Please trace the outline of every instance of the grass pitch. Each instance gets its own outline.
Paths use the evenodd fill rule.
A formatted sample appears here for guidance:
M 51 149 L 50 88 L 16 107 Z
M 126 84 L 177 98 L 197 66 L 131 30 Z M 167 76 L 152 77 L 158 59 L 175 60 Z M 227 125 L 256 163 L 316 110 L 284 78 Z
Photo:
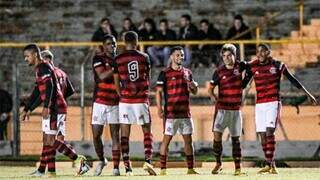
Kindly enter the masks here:
M 81 177 L 74 177 L 74 169 L 70 168 L 57 168 L 57 179 L 103 179 L 135 179 L 139 180 L 152 179 L 158 180 L 166 179 L 175 180 L 173 179 L 182 180 L 192 180 L 201 179 L 206 180 L 214 178 L 217 179 L 227 179 L 225 180 L 234 179 L 297 179 L 306 179 L 311 180 L 316 179 L 320 179 L 320 168 L 279 168 L 279 174 L 277 175 L 265 174 L 267 175 L 257 175 L 256 172 L 260 169 L 256 168 L 244 168 L 243 171 L 247 172 L 247 176 L 237 177 L 233 176 L 233 169 L 224 169 L 223 173 L 218 175 L 210 175 L 211 169 L 207 168 L 195 168 L 201 175 L 186 175 L 186 169 L 182 168 L 167 169 L 168 176 L 146 176 L 146 174 L 141 168 L 137 168 L 133 169 L 134 175 L 136 176 L 128 177 L 124 176 L 125 173 L 121 170 L 122 176 L 118 177 L 111 176 L 112 169 L 105 169 L 100 177 L 93 177 L 93 169 L 88 172 L 88 173 Z M 0 179 L 36 179 L 33 177 L 28 176 L 28 174 L 34 171 L 36 167 L 1 166 Z M 156 169 L 157 173 L 159 172 L 159 169 Z

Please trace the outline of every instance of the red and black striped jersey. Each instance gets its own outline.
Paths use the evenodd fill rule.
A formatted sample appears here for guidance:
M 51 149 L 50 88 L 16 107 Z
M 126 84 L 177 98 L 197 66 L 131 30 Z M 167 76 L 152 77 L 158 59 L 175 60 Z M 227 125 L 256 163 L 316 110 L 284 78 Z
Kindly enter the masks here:
M 227 69 L 225 65 L 223 65 L 219 66 L 217 70 L 214 73 L 211 81 L 210 82 L 211 86 L 218 86 L 218 99 L 216 104 L 216 108 L 218 109 L 231 110 L 238 110 L 241 108 L 242 96 L 242 73 L 245 69 L 243 65 L 242 67 L 238 61 L 236 61 L 233 69 Z
M 44 101 L 44 107 L 46 107 L 50 108 L 51 112 L 54 113 L 63 114 L 67 113 L 67 105 L 62 92 L 55 73 L 54 74 L 54 70 L 53 66 L 48 63 L 44 62 L 38 64 L 35 69 L 36 73 L 36 83 L 40 92 L 40 96 L 43 103 Z
M 107 71 L 112 69 L 113 67 L 114 61 L 115 60 L 110 57 L 109 57 L 104 53 L 99 53 L 94 56 L 92 64 L 94 76 L 95 85 L 94 90 L 94 96 L 93 98 L 94 102 L 101 104 L 108 105 L 118 105 L 119 101 L 119 97 L 116 91 L 113 76 L 111 76 L 102 80 L 101 81 L 95 69 L 99 67 L 103 68 Z
M 61 88 L 62 93 L 65 99 L 73 94 L 74 94 L 75 91 L 73 86 L 68 76 L 64 71 L 57 67 L 54 67 L 54 72 L 57 78 L 57 80 Z
M 270 58 L 266 64 L 262 64 L 257 60 L 252 61 L 249 65 L 252 75 L 253 76 L 256 88 L 256 103 L 263 103 L 275 101 L 280 101 L 280 85 L 281 77 L 284 71 L 288 71 L 286 65 L 279 61 L 273 60 L 275 59 Z
M 183 67 L 179 70 L 175 70 L 169 67 L 164 70 L 160 72 L 157 82 L 157 87 L 161 87 L 163 88 L 165 103 L 164 107 L 165 113 L 165 118 L 190 118 L 191 116 L 189 102 L 190 93 L 189 92 L 189 85 L 193 80 L 192 74 L 191 70 Z
M 117 56 L 115 62 L 114 73 L 119 74 L 120 84 L 120 102 L 127 103 L 149 103 L 149 96 L 150 66 L 149 56 L 147 54 L 140 52 L 136 50 L 128 50 Z

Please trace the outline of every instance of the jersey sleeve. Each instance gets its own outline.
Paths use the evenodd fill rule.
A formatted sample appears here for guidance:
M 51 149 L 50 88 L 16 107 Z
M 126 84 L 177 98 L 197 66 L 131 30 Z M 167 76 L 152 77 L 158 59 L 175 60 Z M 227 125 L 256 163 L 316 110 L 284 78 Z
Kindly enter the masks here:
M 218 71 L 216 70 L 213 75 L 211 80 L 210 83 L 212 86 L 215 86 L 219 84 L 219 78 Z
M 95 68 L 99 67 L 104 65 L 101 57 L 96 55 L 93 57 L 92 67 Z
M 38 75 L 38 81 L 40 93 L 44 95 L 40 95 L 43 97 L 44 107 L 48 108 L 50 104 L 52 98 L 54 86 L 53 83 L 52 75 L 53 73 L 49 66 L 45 64 L 41 64 L 39 68 Z

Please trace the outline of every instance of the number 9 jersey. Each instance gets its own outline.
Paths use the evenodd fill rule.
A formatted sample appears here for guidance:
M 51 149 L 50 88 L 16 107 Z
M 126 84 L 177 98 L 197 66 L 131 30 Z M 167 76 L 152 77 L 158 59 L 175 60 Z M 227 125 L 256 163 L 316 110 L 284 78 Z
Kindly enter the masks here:
M 150 69 L 151 67 L 149 57 L 147 54 L 140 52 L 136 50 L 127 50 L 122 53 L 115 58 L 114 73 L 119 74 L 120 84 L 120 102 L 132 104 L 133 103 L 145 103 L 149 104 L 149 99 Z

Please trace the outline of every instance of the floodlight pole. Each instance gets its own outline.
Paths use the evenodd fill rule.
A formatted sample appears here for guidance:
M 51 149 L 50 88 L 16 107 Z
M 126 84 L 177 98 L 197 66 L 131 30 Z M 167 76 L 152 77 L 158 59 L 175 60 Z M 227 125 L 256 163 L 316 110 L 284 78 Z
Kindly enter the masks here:
M 13 65 L 12 63 L 12 84 L 13 102 L 13 130 L 14 134 L 13 135 L 12 154 L 14 157 L 18 157 L 20 154 L 20 129 L 19 110 L 20 105 L 19 94 L 19 85 L 18 81 L 19 73 L 18 66 L 15 62 Z

